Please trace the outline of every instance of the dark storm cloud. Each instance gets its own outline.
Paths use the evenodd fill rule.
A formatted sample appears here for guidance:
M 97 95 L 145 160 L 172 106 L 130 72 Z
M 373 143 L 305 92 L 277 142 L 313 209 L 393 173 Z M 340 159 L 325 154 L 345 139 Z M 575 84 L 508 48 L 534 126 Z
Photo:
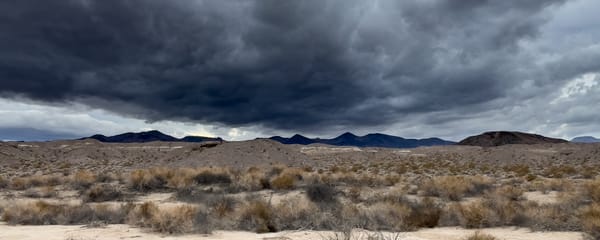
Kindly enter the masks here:
M 3 96 L 20 96 L 49 103 L 76 102 L 152 121 L 171 119 L 230 125 L 257 125 L 278 129 L 300 129 L 308 131 L 334 126 L 367 126 L 391 123 L 409 114 L 469 107 L 475 109 L 512 94 L 522 81 L 537 75 L 529 55 L 521 53 L 520 41 L 535 39 L 548 16 L 546 10 L 564 2 L 560 0 L 504 1 L 445 1 L 441 0 L 421 1 L 312 1 L 254 1 L 70 0 L 52 1 L 11 0 L 0 2 L 0 89 Z M 566 77 L 545 76 L 534 80 L 540 84 L 548 84 Z M 572 75 L 581 73 L 575 69 Z

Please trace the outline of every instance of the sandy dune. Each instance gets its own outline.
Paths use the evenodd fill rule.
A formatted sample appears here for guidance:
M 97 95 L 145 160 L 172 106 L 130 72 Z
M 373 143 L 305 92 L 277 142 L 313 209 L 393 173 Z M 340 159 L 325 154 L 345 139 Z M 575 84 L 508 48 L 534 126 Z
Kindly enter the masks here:
M 325 239 L 333 233 L 330 232 L 301 231 L 260 234 L 245 232 L 218 231 L 210 235 L 192 235 L 170 236 L 148 233 L 138 228 L 132 228 L 127 225 L 112 225 L 102 228 L 87 228 L 83 226 L 8 226 L 4 224 L 0 224 L 0 239 L 21 240 L 37 240 L 42 238 L 46 240 L 96 240 L 129 239 L 161 239 L 165 240 L 176 239 L 190 239 L 215 240 L 219 239 L 240 240 L 260 239 L 281 240 L 314 240 Z M 526 229 L 504 228 L 481 229 L 482 232 L 494 235 L 500 239 L 513 240 L 574 240 L 583 239 L 581 233 L 573 232 L 532 232 Z M 415 232 L 402 233 L 400 239 L 411 240 L 456 240 L 463 239 L 476 230 L 468 230 L 457 228 L 436 228 L 434 229 L 426 229 Z M 357 239 L 365 239 L 367 234 L 356 232 Z

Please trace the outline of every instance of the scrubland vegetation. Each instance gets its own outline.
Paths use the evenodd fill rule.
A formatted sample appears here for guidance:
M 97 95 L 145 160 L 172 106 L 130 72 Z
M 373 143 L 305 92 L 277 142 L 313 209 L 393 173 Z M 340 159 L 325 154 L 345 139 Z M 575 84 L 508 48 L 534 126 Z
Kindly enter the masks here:
M 0 218 L 9 224 L 37 225 L 60 224 L 81 224 L 93 226 L 108 224 L 130 224 L 166 234 L 209 233 L 215 230 L 243 230 L 261 233 L 289 230 L 330 230 L 338 232 L 335 239 L 342 239 L 354 229 L 362 229 L 377 232 L 399 232 L 446 226 L 458 226 L 471 229 L 507 226 L 527 227 L 535 231 L 583 231 L 592 239 L 600 239 L 600 178 L 596 180 L 598 166 L 579 166 L 559 165 L 545 168 L 523 165 L 508 165 L 496 168 L 474 162 L 457 165 L 422 161 L 397 163 L 389 162 L 340 165 L 324 168 L 276 166 L 265 168 L 253 167 L 242 169 L 212 167 L 200 168 L 160 168 L 142 169 L 119 173 L 99 174 L 84 170 L 69 174 L 0 177 L 0 185 L 3 200 L 0 204 Z M 143 197 L 157 193 L 172 195 L 164 201 L 143 200 Z M 497 239 L 493 236 L 478 232 L 467 239 Z

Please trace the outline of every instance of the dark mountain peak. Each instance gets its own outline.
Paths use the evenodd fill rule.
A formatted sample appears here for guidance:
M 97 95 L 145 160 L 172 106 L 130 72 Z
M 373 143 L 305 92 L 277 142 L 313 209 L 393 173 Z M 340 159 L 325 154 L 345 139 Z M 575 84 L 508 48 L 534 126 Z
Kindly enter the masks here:
M 346 132 L 342 134 L 335 138 L 341 139 L 339 138 L 346 139 L 358 138 L 358 136 L 350 132 Z
M 489 132 L 486 132 L 479 135 L 471 136 L 463 140 L 458 143 L 460 145 L 467 145 L 487 147 L 498 146 L 510 144 L 530 144 L 553 143 L 563 143 L 567 142 L 566 140 L 546 137 L 541 135 L 535 134 L 512 131 L 493 131 Z
M 306 145 L 308 144 L 315 143 L 315 140 L 313 140 L 304 136 L 299 134 L 295 134 L 289 139 L 284 143 L 287 144 L 299 144 Z

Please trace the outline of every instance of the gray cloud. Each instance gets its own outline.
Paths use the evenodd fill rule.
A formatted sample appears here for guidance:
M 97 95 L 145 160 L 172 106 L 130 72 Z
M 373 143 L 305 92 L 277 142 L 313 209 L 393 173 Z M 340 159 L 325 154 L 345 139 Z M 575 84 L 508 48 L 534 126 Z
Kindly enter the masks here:
M 380 126 L 395 123 L 416 115 L 432 116 L 424 121 L 434 125 L 504 106 L 510 106 L 544 93 L 545 89 L 560 87 L 569 79 L 587 72 L 600 70 L 598 52 L 579 50 L 569 51 L 559 58 L 539 63 L 540 52 L 524 48 L 524 44 L 534 42 L 541 37 L 544 24 L 551 18 L 553 9 L 561 7 L 565 0 L 452 1 L 321 1 L 162 1 L 80 0 L 46 1 L 20 0 L 0 2 L 0 93 L 6 97 L 18 96 L 49 103 L 77 102 L 148 121 L 173 120 L 234 126 L 259 126 L 272 129 L 312 132 L 333 128 Z

